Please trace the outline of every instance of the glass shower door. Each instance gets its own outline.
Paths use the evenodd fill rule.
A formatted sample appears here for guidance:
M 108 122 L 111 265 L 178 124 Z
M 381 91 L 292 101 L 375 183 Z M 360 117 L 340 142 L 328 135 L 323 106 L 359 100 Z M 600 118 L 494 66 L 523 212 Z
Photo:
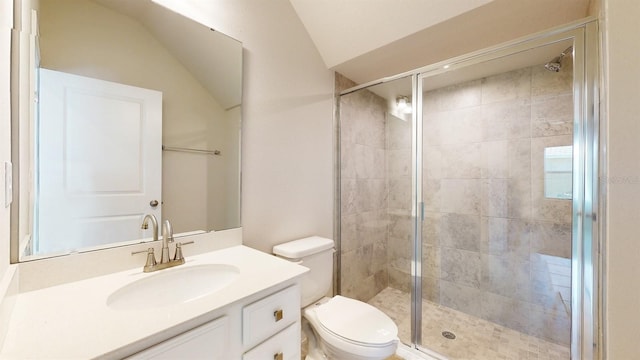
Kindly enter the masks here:
M 562 32 L 558 30 L 503 47 L 415 70 L 410 76 L 401 75 L 361 87 L 338 75 L 339 102 L 338 145 L 340 167 L 338 177 L 338 293 L 373 304 L 392 318 L 398 326 L 401 341 L 422 352 L 451 359 L 549 358 L 558 359 L 591 359 L 597 357 L 598 329 L 598 230 L 597 213 L 599 209 L 597 86 L 597 24 L 588 22 Z
M 413 120 L 411 111 L 412 85 L 411 76 L 363 88 L 341 95 L 339 101 L 339 134 L 340 144 L 339 205 L 339 267 L 338 292 L 342 295 L 372 304 L 390 316 L 398 326 L 400 341 L 411 345 L 411 296 L 412 286 L 411 269 L 413 250 L 412 186 L 414 177 L 412 170 L 412 156 Z M 338 76 L 339 87 L 350 88 L 356 84 Z
M 420 86 L 422 124 L 420 153 L 422 158 L 421 184 L 423 215 L 421 234 L 421 283 L 422 291 L 420 344 L 451 359 L 495 359 L 538 355 L 542 358 L 570 359 L 571 334 L 572 204 L 572 146 L 574 142 L 573 40 L 569 39 L 495 59 L 466 66 L 461 65 L 422 76 Z

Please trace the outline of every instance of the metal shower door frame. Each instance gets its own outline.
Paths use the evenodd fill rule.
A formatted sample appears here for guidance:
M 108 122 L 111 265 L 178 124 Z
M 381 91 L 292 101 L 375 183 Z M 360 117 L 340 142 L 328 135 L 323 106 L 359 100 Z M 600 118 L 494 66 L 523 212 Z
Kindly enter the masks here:
M 423 82 L 436 75 L 562 41 L 572 40 L 574 48 L 574 76 L 573 93 L 574 103 L 573 164 L 572 264 L 571 359 L 599 359 L 599 345 L 602 341 L 599 329 L 600 319 L 599 305 L 600 299 L 599 279 L 601 257 L 600 253 L 601 235 L 599 224 L 603 222 L 601 207 L 602 197 L 599 187 L 600 140 L 599 136 L 598 35 L 597 20 L 587 19 L 578 22 L 495 47 L 434 64 L 414 71 L 413 115 L 414 131 L 412 142 L 413 158 L 412 170 L 413 174 L 412 189 L 413 199 L 412 212 L 414 222 L 412 276 L 412 342 L 416 349 L 431 355 L 436 355 L 427 348 L 428 344 L 422 344 L 422 225 L 424 218 L 422 159 L 423 139 L 422 117 L 423 111 Z

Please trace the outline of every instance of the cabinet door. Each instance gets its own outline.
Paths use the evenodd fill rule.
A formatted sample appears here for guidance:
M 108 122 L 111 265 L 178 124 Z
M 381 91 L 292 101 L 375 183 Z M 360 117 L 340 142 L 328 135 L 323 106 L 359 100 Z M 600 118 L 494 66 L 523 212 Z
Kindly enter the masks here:
M 182 359 L 203 359 L 228 360 L 233 358 L 230 353 L 229 344 L 229 336 L 230 332 L 229 319 L 226 315 L 220 318 L 179 335 L 156 345 L 130 357 L 127 359 L 165 359 L 169 360 Z

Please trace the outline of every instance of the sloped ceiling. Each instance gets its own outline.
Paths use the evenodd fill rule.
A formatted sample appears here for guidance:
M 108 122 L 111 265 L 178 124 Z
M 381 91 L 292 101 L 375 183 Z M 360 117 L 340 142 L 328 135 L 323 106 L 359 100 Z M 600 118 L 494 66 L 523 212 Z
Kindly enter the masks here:
M 551 28 L 584 18 L 588 15 L 589 0 L 366 0 L 289 0 L 308 32 L 328 68 L 336 70 L 357 83 L 363 83 L 404 72 Z

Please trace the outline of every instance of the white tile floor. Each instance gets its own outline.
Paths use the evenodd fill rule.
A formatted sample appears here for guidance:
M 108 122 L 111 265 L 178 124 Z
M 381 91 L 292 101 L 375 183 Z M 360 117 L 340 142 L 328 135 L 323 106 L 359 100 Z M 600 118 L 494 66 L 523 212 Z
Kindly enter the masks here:
M 530 336 L 516 331 L 463 313 L 428 301 L 423 300 L 423 342 L 430 350 L 443 355 L 445 359 L 458 360 L 488 360 L 507 359 L 570 360 L 570 353 L 569 348 Z M 380 309 L 392 318 L 398 326 L 400 339 L 406 343 L 410 343 L 410 294 L 391 288 L 386 288 L 372 299 L 369 303 Z M 397 355 L 408 360 L 420 359 L 408 348 L 400 348 Z M 452 341 L 441 336 L 444 330 L 450 331 L 456 334 L 456 339 Z M 421 359 L 434 359 L 426 356 Z

